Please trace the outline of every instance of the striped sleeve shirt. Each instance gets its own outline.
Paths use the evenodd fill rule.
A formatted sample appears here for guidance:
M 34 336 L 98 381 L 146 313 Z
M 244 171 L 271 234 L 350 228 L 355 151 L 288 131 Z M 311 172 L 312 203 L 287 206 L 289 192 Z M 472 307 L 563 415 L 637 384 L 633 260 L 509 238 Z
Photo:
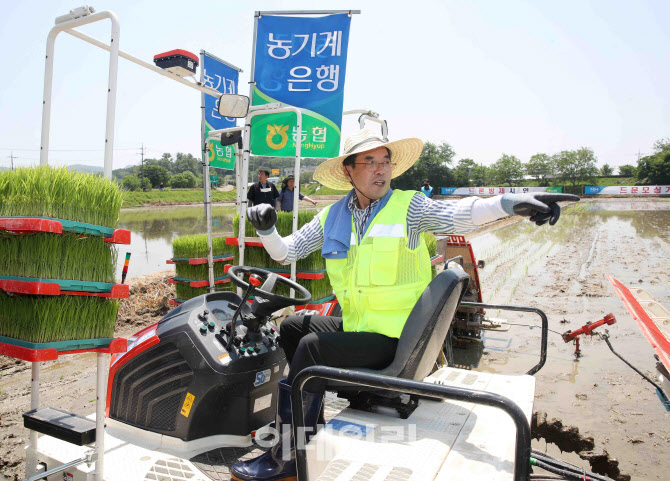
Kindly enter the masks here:
M 472 206 L 478 197 L 469 197 L 456 201 L 435 201 L 417 192 L 411 200 L 408 211 L 407 222 L 408 248 L 413 249 L 419 245 L 419 237 L 421 233 L 428 231 L 446 233 L 466 233 L 474 230 L 478 227 L 472 221 Z M 321 221 L 322 211 L 298 231 L 285 238 L 288 245 L 288 254 L 284 265 L 305 257 L 323 246 L 324 237 Z M 356 196 L 355 191 L 349 203 L 349 208 L 352 213 L 356 232 L 359 243 L 363 233 L 363 229 L 372 211 L 380 200 L 373 201 L 366 209 L 359 209 L 356 204 Z

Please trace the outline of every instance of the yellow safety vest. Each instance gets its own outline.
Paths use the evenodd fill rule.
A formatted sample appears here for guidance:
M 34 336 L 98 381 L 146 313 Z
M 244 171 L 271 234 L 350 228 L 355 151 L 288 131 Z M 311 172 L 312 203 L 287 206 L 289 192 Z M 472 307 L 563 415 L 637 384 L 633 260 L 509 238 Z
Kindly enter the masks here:
M 352 228 L 351 243 L 347 259 L 326 259 L 327 272 L 335 294 L 342 308 L 344 331 L 380 333 L 389 337 L 399 338 L 410 312 L 432 278 L 429 253 L 422 235 L 417 249 L 408 249 L 407 218 L 410 201 L 417 192 L 394 190 L 387 203 L 376 215 L 358 244 L 352 217 Z M 321 224 L 324 228 L 330 205 L 321 217 Z

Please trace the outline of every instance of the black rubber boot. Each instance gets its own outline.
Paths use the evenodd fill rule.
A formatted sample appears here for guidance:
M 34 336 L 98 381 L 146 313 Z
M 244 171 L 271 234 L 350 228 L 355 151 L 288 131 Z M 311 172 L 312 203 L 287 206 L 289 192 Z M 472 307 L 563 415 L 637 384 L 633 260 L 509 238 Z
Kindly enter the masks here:
M 295 448 L 292 429 L 290 432 L 290 446 L 284 447 L 286 440 L 283 432 L 291 427 L 292 420 L 291 397 L 291 387 L 283 380 L 278 383 L 278 394 L 276 424 L 276 428 L 279 433 L 279 440 L 270 450 L 255 459 L 239 462 L 232 466 L 230 472 L 231 477 L 238 481 L 286 481 L 295 480 L 297 476 L 295 458 Z M 303 390 L 303 406 L 306 429 L 313 434 L 316 429 L 317 421 L 322 410 L 323 394 L 315 394 Z

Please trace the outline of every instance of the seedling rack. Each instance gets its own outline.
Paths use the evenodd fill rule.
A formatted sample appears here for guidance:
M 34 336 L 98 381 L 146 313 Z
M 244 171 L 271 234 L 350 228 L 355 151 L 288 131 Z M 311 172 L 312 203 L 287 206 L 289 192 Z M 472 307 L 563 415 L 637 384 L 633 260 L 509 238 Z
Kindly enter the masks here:
M 0 217 L 0 229 L 18 234 L 39 233 L 45 233 L 62 234 L 65 232 L 93 236 L 103 237 L 107 243 L 130 245 L 130 230 L 117 229 L 68 220 L 46 217 Z
M 196 280 L 180 277 L 176 277 L 168 278 L 168 282 L 172 284 L 182 283 L 186 283 L 195 288 L 205 287 L 209 285 L 209 280 Z M 214 284 L 230 283 L 230 280 L 227 275 L 226 276 L 218 277 L 214 278 Z
M 193 258 L 182 258 L 177 257 L 166 260 L 166 264 L 173 264 L 186 263 L 190 265 L 198 265 L 207 264 L 209 260 L 205 257 Z M 213 256 L 213 262 L 233 261 L 233 254 L 224 254 L 222 255 Z
M 4 276 L 0 275 L 0 289 L 10 294 L 39 295 L 65 295 L 88 296 L 102 297 L 114 299 L 126 299 L 129 295 L 129 286 L 124 284 L 116 284 L 84 281 L 49 279 L 35 278 L 12 276 Z

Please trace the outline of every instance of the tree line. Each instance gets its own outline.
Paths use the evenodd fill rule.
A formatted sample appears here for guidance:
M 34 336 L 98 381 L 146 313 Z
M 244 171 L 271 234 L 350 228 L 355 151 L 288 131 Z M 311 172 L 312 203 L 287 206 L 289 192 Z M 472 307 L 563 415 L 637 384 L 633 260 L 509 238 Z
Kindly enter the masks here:
M 203 183 L 201 160 L 188 153 L 177 153 L 174 158 L 170 153 L 164 153 L 160 159 L 147 158 L 141 164 L 113 170 L 113 178 L 122 185 L 124 189 L 133 191 L 138 190 L 149 190 L 161 186 L 173 188 L 191 188 L 202 187 Z M 259 156 L 250 156 L 248 182 L 256 181 L 258 168 L 270 171 L 294 166 L 295 158 L 279 158 Z M 235 176 L 233 171 L 214 168 L 210 168 L 210 175 L 219 175 L 221 184 L 235 184 Z M 324 159 L 304 158 L 300 160 L 302 166 L 316 166 Z M 301 184 L 312 181 L 312 173 L 302 173 L 300 179 Z
M 514 155 L 504 154 L 490 166 L 479 164 L 469 157 L 454 162 L 455 152 L 448 143 L 437 144 L 426 142 L 419 160 L 407 171 L 392 181 L 393 188 L 417 190 L 426 178 L 435 186 L 463 187 L 504 186 L 519 186 L 531 179 L 540 186 L 563 185 L 571 192 L 578 192 L 580 186 L 590 182 L 597 186 L 596 178 L 600 176 L 612 176 L 615 170 L 606 163 L 599 169 L 594 151 L 586 146 L 575 150 L 564 150 L 555 154 L 539 153 L 534 155 L 525 163 Z M 670 139 L 662 139 L 653 144 L 654 153 L 639 160 L 637 166 L 625 165 L 619 167 L 619 176 L 634 177 L 638 184 L 670 184 Z
M 448 143 L 437 144 L 426 142 L 419 160 L 408 170 L 391 182 L 394 188 L 416 190 L 426 178 L 435 186 L 463 187 L 472 186 L 477 187 L 498 185 L 519 186 L 531 179 L 540 186 L 563 185 L 571 192 L 577 192 L 579 186 L 589 183 L 597 184 L 597 176 L 612 176 L 615 170 L 606 163 L 599 169 L 594 151 L 586 146 L 575 150 L 564 150 L 553 154 L 537 153 L 524 163 L 514 155 L 504 154 L 491 165 L 486 166 L 470 158 L 454 160 L 456 153 Z M 202 186 L 202 163 L 190 153 L 177 153 L 174 158 L 170 153 L 164 153 L 160 159 L 146 159 L 143 164 L 114 170 L 112 175 L 127 190 L 142 190 L 142 182 L 147 190 L 161 186 L 175 188 L 193 188 Z M 670 184 L 670 137 L 656 141 L 652 147 L 653 153 L 639 159 L 637 167 L 630 164 L 619 166 L 618 171 L 620 176 L 633 177 L 638 184 Z M 294 166 L 294 158 L 281 158 L 258 156 L 250 156 L 248 182 L 255 182 L 257 169 L 271 170 Z M 223 182 L 234 184 L 234 172 L 227 170 L 212 169 L 212 174 L 218 173 Z M 305 158 L 301 160 L 301 166 L 317 166 L 323 159 Z M 312 173 L 302 173 L 299 181 L 304 184 L 312 180 Z

